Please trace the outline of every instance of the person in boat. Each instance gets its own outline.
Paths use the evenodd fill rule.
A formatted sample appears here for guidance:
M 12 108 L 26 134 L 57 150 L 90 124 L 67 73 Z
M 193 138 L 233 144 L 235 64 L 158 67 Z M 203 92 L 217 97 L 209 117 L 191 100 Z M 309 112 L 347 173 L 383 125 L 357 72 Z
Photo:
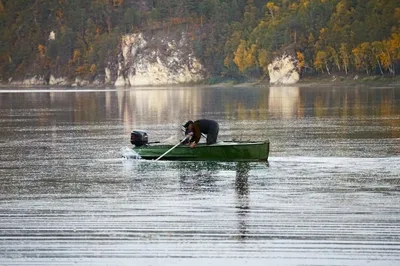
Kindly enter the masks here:
M 184 124 L 185 131 L 185 135 L 191 135 L 189 142 L 190 148 L 194 148 L 200 140 L 202 133 L 207 135 L 206 140 L 207 145 L 210 145 L 216 143 L 219 131 L 219 125 L 216 121 L 207 119 L 202 119 L 194 121 L 194 122 L 190 120 Z

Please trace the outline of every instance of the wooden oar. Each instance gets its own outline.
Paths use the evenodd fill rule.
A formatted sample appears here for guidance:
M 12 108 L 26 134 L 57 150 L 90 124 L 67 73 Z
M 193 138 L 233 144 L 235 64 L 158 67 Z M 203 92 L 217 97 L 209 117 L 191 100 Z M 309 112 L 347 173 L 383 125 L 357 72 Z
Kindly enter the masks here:
M 163 154 L 156 159 L 155 161 L 157 161 L 161 158 L 167 154 L 175 148 L 186 140 L 190 135 L 186 135 L 184 139 L 183 139 L 178 143 Z

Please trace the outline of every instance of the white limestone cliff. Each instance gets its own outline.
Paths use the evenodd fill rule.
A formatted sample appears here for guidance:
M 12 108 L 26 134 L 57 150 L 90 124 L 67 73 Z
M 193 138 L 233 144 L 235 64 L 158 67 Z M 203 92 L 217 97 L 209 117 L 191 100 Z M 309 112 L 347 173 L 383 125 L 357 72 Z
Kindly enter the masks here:
M 52 75 L 50 75 L 49 84 L 50 85 L 52 85 L 65 86 L 70 84 L 68 82 L 67 79 L 63 78 L 57 78 Z
M 204 78 L 203 71 L 203 67 L 190 50 L 184 33 L 180 34 L 179 39 L 169 38 L 164 39 L 155 37 L 149 40 L 145 40 L 143 33 L 124 35 L 121 42 L 121 56 L 118 63 L 118 70 L 117 77 L 114 83 L 115 86 L 139 86 L 186 83 L 196 82 Z M 110 69 L 106 69 L 106 81 L 112 82 Z
M 43 77 L 39 76 L 34 76 L 32 77 L 26 78 L 22 80 L 17 80 L 9 79 L 9 84 L 16 86 L 36 86 L 45 85 L 46 83 L 46 82 Z
M 271 84 L 294 84 L 298 82 L 300 78 L 299 72 L 297 66 L 297 58 L 286 54 L 284 54 L 280 57 L 277 57 L 272 63 L 268 65 L 268 70 Z
M 65 86 L 87 86 L 89 85 L 100 86 L 105 84 L 119 86 L 136 86 L 159 85 L 193 83 L 204 79 L 204 68 L 198 59 L 194 56 L 191 44 L 187 39 L 184 31 L 169 32 L 169 35 L 162 31 L 146 36 L 142 33 L 129 34 L 122 36 L 120 46 L 120 52 L 118 58 L 114 58 L 107 64 L 104 75 L 100 75 L 95 77 L 90 80 L 80 77 L 70 79 L 50 70 L 48 79 L 37 75 L 19 80 L 9 80 L 10 84 L 22 86 L 42 85 Z M 56 36 L 52 31 L 49 36 L 49 40 L 54 40 Z

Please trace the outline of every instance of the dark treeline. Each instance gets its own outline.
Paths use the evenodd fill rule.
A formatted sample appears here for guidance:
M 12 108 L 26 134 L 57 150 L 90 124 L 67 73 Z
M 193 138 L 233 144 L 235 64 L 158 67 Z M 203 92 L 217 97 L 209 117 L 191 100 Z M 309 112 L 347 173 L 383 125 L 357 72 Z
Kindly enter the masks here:
M 50 71 L 61 76 L 93 78 L 99 75 L 104 75 L 104 67 L 117 60 L 121 36 L 125 34 L 140 32 L 168 31 L 176 29 L 183 29 L 187 32 L 196 55 L 203 63 L 211 76 L 226 76 L 236 78 L 245 76 L 262 77 L 267 74 L 267 66 L 275 56 L 285 51 L 297 56 L 301 72 L 314 73 L 364 73 L 368 75 L 385 74 L 395 75 L 399 67 L 400 55 L 400 0 L 282 0 L 278 1 L 244 0 L 47 0 L 0 0 L 0 79 L 4 81 L 14 78 L 36 75 L 47 77 Z

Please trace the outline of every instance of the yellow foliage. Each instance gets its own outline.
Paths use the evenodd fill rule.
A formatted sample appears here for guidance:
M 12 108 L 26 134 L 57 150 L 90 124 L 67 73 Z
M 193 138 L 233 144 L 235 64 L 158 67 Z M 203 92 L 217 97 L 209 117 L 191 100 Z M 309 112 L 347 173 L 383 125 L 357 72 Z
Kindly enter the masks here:
M 76 69 L 76 73 L 79 75 L 87 74 L 88 73 L 88 69 L 89 69 L 88 65 L 84 64 L 86 65 L 78 66 Z
M 400 33 L 394 33 L 391 35 L 390 44 L 390 50 L 393 56 L 393 60 L 400 60 Z
M 125 0 L 112 0 L 112 2 L 113 6 L 117 7 L 118 6 L 122 6 L 124 1 Z
M 240 72 L 243 72 L 245 69 L 245 60 L 247 52 L 246 45 L 246 41 L 244 40 L 240 40 L 240 43 L 236 51 L 235 53 L 234 51 L 234 58 L 233 60 L 239 69 Z
M 348 70 L 350 62 L 350 54 L 348 44 L 342 42 L 339 51 L 339 56 L 345 70 L 346 73 L 346 75 Z
M 4 6 L 1 0 L 0 1 L 0 13 L 4 12 Z
M 319 36 L 317 42 L 315 44 L 316 49 L 319 50 L 317 49 L 322 49 L 326 46 L 327 40 L 327 28 L 321 28 Z
M 75 71 L 77 75 L 85 75 L 89 74 L 92 75 L 96 74 L 97 68 L 95 64 L 89 65 L 90 64 L 85 64 L 77 67 Z
M 382 67 L 385 69 L 389 69 L 391 65 L 392 64 L 389 50 L 390 46 L 390 42 L 386 40 L 382 41 L 382 48 L 383 52 L 381 56 L 379 57 L 381 61 Z
M 310 1 L 308 0 L 301 0 L 301 3 L 305 9 L 306 8 L 308 7 Z
M 327 28 L 321 28 L 320 33 L 320 39 L 321 37 L 324 38 L 326 37 L 327 29 Z
M 94 64 L 93 63 L 90 67 L 90 71 L 89 69 L 90 74 L 95 74 L 96 72 L 96 65 Z
M 39 43 L 38 48 L 37 46 L 40 56 L 42 56 L 42 58 L 45 54 L 46 49 L 44 45 L 40 44 Z
M 256 55 L 255 57 L 257 50 L 257 46 L 254 44 L 252 44 L 250 49 L 247 53 L 245 60 L 245 63 L 246 67 L 250 67 L 256 64 Z
M 372 48 L 372 52 L 378 62 L 382 74 L 382 69 L 387 69 L 388 63 L 387 65 L 388 59 L 386 53 L 384 53 L 383 48 L 383 43 L 379 41 L 376 41 L 371 44 Z
M 264 73 L 267 73 L 268 71 L 268 65 L 270 62 L 269 56 L 268 52 L 264 49 L 260 49 L 258 55 L 258 62 L 259 66 L 263 69 Z
M 331 46 L 327 46 L 327 50 L 329 59 L 334 62 L 339 71 L 341 70 L 340 63 L 339 53 L 335 50 L 335 48 Z
M 323 73 L 323 66 L 326 64 L 327 56 L 326 52 L 322 51 L 318 51 L 315 58 L 314 63 L 314 67 L 318 70 L 322 71 Z
M 301 70 L 305 65 L 305 58 L 303 53 L 299 52 L 297 52 L 298 65 L 299 70 Z
M 266 8 L 269 10 L 272 17 L 273 18 L 275 18 L 276 15 L 278 15 L 280 9 L 279 6 L 275 5 L 276 4 L 272 2 L 268 2 L 266 5 Z
M 395 8 L 395 19 L 396 17 L 399 22 L 400 22 L 400 8 Z
M 273 9 L 273 8 L 275 5 L 275 3 L 271 2 L 267 2 L 266 6 L 268 10 L 269 8 L 269 10 Z
M 96 26 L 96 34 L 99 35 L 102 33 L 102 29 L 98 26 Z
M 375 58 L 373 58 L 372 53 L 371 47 L 371 43 L 367 42 L 363 42 L 361 45 L 361 48 L 363 53 L 366 66 L 370 66 L 374 64 L 375 62 Z
M 77 49 L 75 49 L 73 53 L 72 63 L 75 63 L 79 58 L 81 54 L 81 52 Z
M 254 43 L 248 50 L 246 42 L 247 41 L 241 40 L 236 52 L 234 52 L 234 58 L 233 60 L 239 69 L 240 72 L 243 72 L 248 68 L 256 64 L 257 63 L 256 56 L 257 51 L 257 47 Z
M 388 69 L 390 73 L 394 74 L 395 73 L 394 69 L 393 62 L 400 60 L 400 34 L 398 33 L 393 33 L 390 39 L 384 40 L 381 42 L 381 46 L 377 47 L 382 49 L 382 53 L 379 53 L 378 53 L 377 57 L 381 62 L 382 66 L 384 69 Z M 379 49 L 377 49 L 378 51 L 379 52 Z
M 62 19 L 63 17 L 63 10 L 62 9 L 58 9 L 57 11 L 56 9 L 56 15 L 57 19 Z
M 291 5 L 290 3 L 289 9 L 292 10 L 297 10 L 298 8 L 298 4 L 296 3 L 292 3 Z
M 360 46 L 357 47 L 352 50 L 352 52 L 353 56 L 355 65 L 358 70 L 361 69 L 363 61 L 363 55 L 362 50 Z

